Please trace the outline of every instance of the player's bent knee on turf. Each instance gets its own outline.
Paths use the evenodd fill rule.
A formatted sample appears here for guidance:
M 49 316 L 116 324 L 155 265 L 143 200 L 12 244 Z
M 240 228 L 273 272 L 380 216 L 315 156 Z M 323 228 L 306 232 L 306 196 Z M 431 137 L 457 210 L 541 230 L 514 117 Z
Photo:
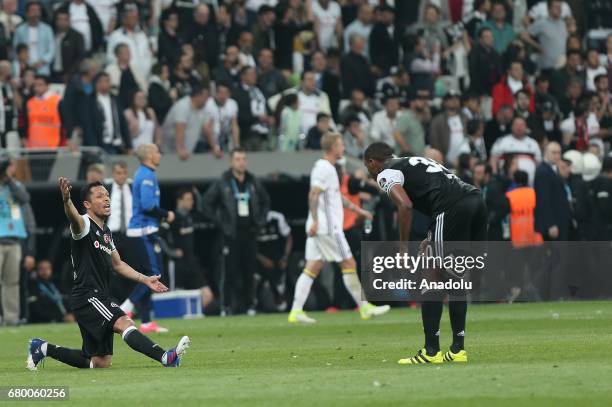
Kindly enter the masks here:
M 104 356 L 93 356 L 91 359 L 91 364 L 93 368 L 109 368 L 111 365 L 112 359 L 111 355 L 106 355 Z

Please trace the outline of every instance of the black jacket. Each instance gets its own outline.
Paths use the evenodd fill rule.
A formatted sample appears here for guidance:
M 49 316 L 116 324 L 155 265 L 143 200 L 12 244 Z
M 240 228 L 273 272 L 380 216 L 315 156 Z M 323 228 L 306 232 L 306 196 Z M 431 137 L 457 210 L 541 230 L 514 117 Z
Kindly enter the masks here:
M 372 65 L 378 67 L 382 70 L 383 76 L 386 75 L 391 67 L 397 65 L 399 61 L 399 43 L 395 34 L 395 32 L 393 38 L 389 33 L 387 27 L 381 23 L 376 23 L 372 29 L 369 39 L 369 46 L 371 61 Z
M 337 123 L 339 119 L 339 106 L 341 98 L 340 79 L 338 75 L 334 72 L 328 69 L 327 69 L 321 73 L 320 84 L 320 89 L 327 94 L 329 99 L 331 112 L 334 119 Z
M 60 50 L 56 50 L 56 54 L 61 51 L 62 72 L 60 73 L 65 77 L 69 77 L 77 71 L 80 62 L 86 55 L 84 39 L 81 33 L 71 28 L 69 28 L 61 41 Z
M 123 113 L 123 109 L 117 97 L 110 95 L 113 120 L 113 126 L 114 132 L 113 139 L 120 138 L 122 143 L 119 149 L 123 150 L 132 149 L 132 144 L 127 122 Z M 92 116 L 94 120 L 92 127 L 94 132 L 89 135 L 94 137 L 87 139 L 83 137 L 83 144 L 90 143 L 92 145 L 103 146 L 104 120 L 105 120 L 103 107 L 98 103 L 94 92 L 92 96 Z
M 203 196 L 202 205 L 203 212 L 223 233 L 227 238 L 234 238 L 236 235 L 237 221 L 237 207 L 236 200 L 231 185 L 231 180 L 233 176 L 231 170 L 227 170 L 219 179 L 211 185 Z M 267 214 L 270 207 L 270 199 L 268 193 L 258 179 L 252 174 L 247 172 L 245 176 L 245 181 L 248 185 L 248 190 L 250 194 L 249 207 L 249 211 L 253 226 L 253 234 L 266 224 Z
M 501 57 L 494 48 L 488 49 L 477 42 L 470 52 L 468 57 L 469 73 L 473 79 L 470 83 L 470 91 L 478 95 L 491 95 L 493 87 L 499 80 L 501 75 Z
M 567 241 L 569 236 L 569 228 L 571 220 L 571 215 L 569 202 L 563 179 L 554 171 L 553 166 L 543 161 L 537 168 L 535 176 L 534 187 L 536 194 L 535 224 L 537 232 L 540 232 L 545 239 L 550 240 L 548 233 L 549 227 L 557 225 L 559 232 L 558 241 Z
M 104 44 L 104 29 L 99 18 L 98 17 L 97 13 L 91 5 L 85 2 L 90 26 L 91 30 L 91 43 L 92 41 L 91 53 L 93 53 L 101 48 Z M 56 13 L 61 11 L 62 12 L 69 13 L 70 0 L 66 2 L 56 10 Z
M 158 38 L 158 49 L 157 56 L 159 61 L 168 64 L 171 70 L 179 61 L 181 54 L 181 48 L 183 44 L 183 41 L 181 36 L 177 34 L 172 36 L 163 29 L 161 29 Z
M 91 119 L 90 113 L 88 109 L 90 106 L 89 99 L 91 95 L 86 93 L 84 89 L 84 86 L 79 75 L 75 75 L 68 83 L 65 90 L 63 99 L 61 100 L 59 108 L 62 124 L 68 136 L 71 137 L 73 130 L 77 127 L 81 127 L 83 123 Z
M 353 90 L 356 89 L 361 89 L 367 97 L 373 97 L 375 92 L 375 87 L 374 78 L 371 72 L 369 63 L 365 56 L 351 52 L 341 58 L 341 74 L 342 78 L 343 94 L 345 98 L 349 99 Z
M 208 64 L 210 71 L 218 65 L 220 52 L 217 28 L 214 24 L 210 23 L 203 26 L 198 24 L 192 23 L 187 26 L 183 32 L 182 35 L 186 42 L 191 43 L 193 47 L 195 55 L 194 61 L 197 63 L 204 61 Z
M 156 81 L 151 81 L 149 85 L 148 92 L 148 103 L 150 107 L 154 110 L 157 119 L 159 123 L 163 123 L 166 116 L 173 104 L 174 103 L 169 93 L 164 86 L 160 82 Z

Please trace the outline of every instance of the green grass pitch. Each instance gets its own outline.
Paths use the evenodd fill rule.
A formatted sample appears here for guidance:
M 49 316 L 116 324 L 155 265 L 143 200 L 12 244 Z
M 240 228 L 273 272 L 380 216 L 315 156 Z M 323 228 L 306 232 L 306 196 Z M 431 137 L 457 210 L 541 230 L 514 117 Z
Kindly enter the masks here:
M 374 405 L 431 406 L 435 405 L 466 406 L 612 406 L 612 301 L 504 305 L 476 305 L 469 308 L 466 344 L 471 361 L 466 365 L 399 366 L 396 359 L 414 353 L 423 343 L 419 310 L 393 309 L 390 314 L 371 321 L 361 321 L 357 313 L 313 314 L 320 322 L 313 326 L 289 326 L 286 321 L 286 314 L 162 321 L 171 333 L 152 335 L 153 339 L 165 347 L 173 346 L 180 336 L 186 334 L 192 338 L 192 346 L 179 369 L 166 369 L 130 349 L 116 335 L 113 367 L 101 370 L 76 370 L 48 358 L 37 373 L 25 370 L 26 346 L 29 337 L 38 336 L 63 346 L 81 347 L 77 325 L 61 324 L 0 328 L 0 385 L 69 386 L 70 405 L 107 406 L 173 406 L 263 405 L 282 406 Z M 450 328 L 446 309 L 440 333 L 443 350 L 450 344 Z M 0 402 L 2 405 L 60 405 L 64 403 L 26 402 Z

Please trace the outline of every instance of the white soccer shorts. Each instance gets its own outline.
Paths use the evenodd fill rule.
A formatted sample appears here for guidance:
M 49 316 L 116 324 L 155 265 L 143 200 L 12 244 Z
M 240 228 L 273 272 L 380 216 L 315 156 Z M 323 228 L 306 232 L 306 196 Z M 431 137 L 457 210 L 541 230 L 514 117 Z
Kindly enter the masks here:
M 305 256 L 306 260 L 321 260 L 329 262 L 342 262 L 342 261 L 353 257 L 351 250 L 345 237 L 344 233 L 336 233 L 328 235 L 324 234 L 318 235 L 313 237 L 309 236 L 306 242 Z

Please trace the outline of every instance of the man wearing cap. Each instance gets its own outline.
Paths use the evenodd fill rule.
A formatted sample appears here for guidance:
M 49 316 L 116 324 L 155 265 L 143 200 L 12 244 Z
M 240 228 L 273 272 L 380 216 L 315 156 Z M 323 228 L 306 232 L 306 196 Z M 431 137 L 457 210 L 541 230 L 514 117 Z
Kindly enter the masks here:
M 390 67 L 389 75 L 379 80 L 377 84 L 375 97 L 376 101 L 376 106 L 381 110 L 384 106 L 383 98 L 388 95 L 393 94 L 398 96 L 401 107 L 405 107 L 408 103 L 409 83 L 409 76 L 402 65 Z
M 431 147 L 437 149 L 444 155 L 446 162 L 453 163 L 462 152 L 469 152 L 469 144 L 465 136 L 466 120 L 460 111 L 460 95 L 458 91 L 452 90 L 445 95 L 443 102 L 443 111 L 433 118 L 430 129 L 430 143 Z

